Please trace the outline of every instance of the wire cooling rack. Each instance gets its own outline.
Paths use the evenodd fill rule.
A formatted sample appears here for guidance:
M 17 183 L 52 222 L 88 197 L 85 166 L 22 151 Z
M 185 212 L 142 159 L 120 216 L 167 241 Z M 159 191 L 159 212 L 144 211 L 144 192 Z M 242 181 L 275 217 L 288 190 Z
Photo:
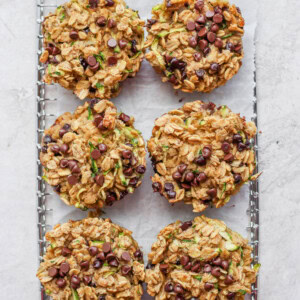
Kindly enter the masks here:
M 56 98 L 46 98 L 46 86 L 42 79 L 44 75 L 45 69 L 43 64 L 39 62 L 43 47 L 42 24 L 44 16 L 48 14 L 49 9 L 57 7 L 57 0 L 37 0 L 37 36 L 36 79 L 36 115 L 37 133 L 36 137 L 37 155 L 37 213 L 38 239 L 38 253 L 39 263 L 43 260 L 43 256 L 46 252 L 47 242 L 45 237 L 46 231 L 52 227 L 48 223 L 48 213 L 52 211 L 52 209 L 47 207 L 47 197 L 52 195 L 46 191 L 46 182 L 42 179 L 43 173 L 42 166 L 39 159 L 43 134 L 45 129 L 47 119 L 56 116 L 47 112 L 46 103 L 58 101 Z M 257 179 L 256 181 L 250 182 L 249 195 L 249 207 L 247 211 L 249 218 L 249 224 L 247 228 L 250 238 L 250 243 L 253 248 L 252 256 L 253 260 L 252 265 L 257 264 L 259 259 L 259 184 Z M 254 73 L 253 104 L 253 114 L 252 121 L 258 126 L 256 87 L 256 73 Z M 252 286 L 251 300 L 258 300 L 258 279 Z M 258 137 L 257 134 L 253 141 L 256 158 L 257 166 L 254 173 L 258 173 Z M 51 298 L 45 294 L 42 284 L 40 287 L 41 300 L 48 300 Z

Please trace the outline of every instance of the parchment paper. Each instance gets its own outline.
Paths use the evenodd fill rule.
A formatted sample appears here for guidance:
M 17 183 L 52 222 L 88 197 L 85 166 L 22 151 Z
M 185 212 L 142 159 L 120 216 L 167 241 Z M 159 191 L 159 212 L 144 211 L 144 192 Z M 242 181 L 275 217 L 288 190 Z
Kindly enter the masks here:
M 137 77 L 125 81 L 122 86 L 122 90 L 119 96 L 112 100 L 120 111 L 135 117 L 135 127 L 141 131 L 146 141 L 150 138 L 155 119 L 170 110 L 180 107 L 186 102 L 194 100 L 212 101 L 218 105 L 225 104 L 235 111 L 250 120 L 253 113 L 254 61 L 255 50 L 254 39 L 256 20 L 256 1 L 235 0 L 236 5 L 240 7 L 246 22 L 245 35 L 243 39 L 245 55 L 242 67 L 237 75 L 224 86 L 217 89 L 210 94 L 189 93 L 175 92 L 169 83 L 162 83 L 159 75 L 155 73 L 149 63 L 145 60 Z M 133 231 L 133 235 L 143 250 L 145 261 L 158 232 L 165 226 L 179 219 L 184 221 L 192 219 L 198 214 L 192 213 L 192 206 L 179 203 L 172 206 L 160 195 L 152 192 L 151 182 L 150 178 L 153 174 L 151 163 L 148 157 L 147 162 L 147 168 L 142 185 L 137 189 L 133 195 L 129 195 L 111 207 L 104 209 L 105 213 L 102 217 L 110 217 L 112 221 Z M 246 229 L 249 223 L 249 218 L 246 212 L 249 201 L 249 189 L 246 184 L 241 190 L 225 207 L 218 209 L 208 209 L 203 213 L 207 216 L 223 220 L 230 228 L 239 232 L 244 236 L 248 236 Z M 47 104 L 47 113 L 53 113 L 56 117 L 67 111 L 73 112 L 77 106 L 83 104 L 70 92 L 57 85 L 46 87 L 46 97 L 57 97 L 57 102 Z M 48 216 L 48 223 L 52 225 L 68 221 L 70 219 L 81 219 L 87 216 L 87 213 L 75 208 L 66 206 L 48 185 L 47 190 L 53 194 L 47 199 L 47 207 L 54 209 Z M 155 0 L 126 0 L 129 7 L 139 11 L 140 17 L 144 19 L 151 18 L 151 8 L 159 2 Z M 55 118 L 49 118 L 47 126 L 49 126 L 54 122 Z M 57 4 L 55 0 L 49 0 L 45 2 Z M 142 299 L 153 299 L 145 294 Z M 58 1 L 59 5 L 65 1 Z M 178 99 L 184 99 L 181 103 Z

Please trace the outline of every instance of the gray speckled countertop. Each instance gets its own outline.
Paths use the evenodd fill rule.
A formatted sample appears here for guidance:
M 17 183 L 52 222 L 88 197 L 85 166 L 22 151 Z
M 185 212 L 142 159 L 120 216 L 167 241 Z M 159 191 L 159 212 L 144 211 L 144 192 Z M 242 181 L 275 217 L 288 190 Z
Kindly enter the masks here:
M 299 72 L 300 68 L 300 25 L 299 21 L 300 1 L 296 0 L 260 0 L 257 19 L 258 23 L 256 39 L 257 57 L 257 88 L 259 119 L 259 128 L 262 132 L 259 139 L 260 149 L 260 169 L 264 171 L 260 181 L 261 236 L 260 259 L 262 266 L 260 274 L 260 300 L 271 300 L 299 299 L 300 291 L 299 237 L 300 223 L 300 90 Z M 35 60 L 35 10 L 34 1 L 26 0 L 0 0 L 0 64 L 1 68 L 0 85 L 0 117 L 1 121 L 0 132 L 0 175 L 1 199 L 0 238 L 1 242 L 0 259 L 0 297 L 5 300 L 16 299 L 39 300 L 38 283 L 34 275 L 37 269 L 35 182 L 35 104 L 34 100 Z

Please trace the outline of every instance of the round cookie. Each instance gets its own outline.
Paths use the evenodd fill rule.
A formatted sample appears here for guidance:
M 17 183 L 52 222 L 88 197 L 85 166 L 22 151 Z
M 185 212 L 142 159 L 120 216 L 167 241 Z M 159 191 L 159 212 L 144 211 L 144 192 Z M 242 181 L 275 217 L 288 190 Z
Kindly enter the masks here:
M 251 293 L 251 284 L 255 282 L 257 273 L 260 266 L 258 263 L 251 269 L 251 264 L 252 260 L 251 255 L 252 248 L 248 245 L 248 241 L 235 232 L 231 230 L 221 221 L 207 218 L 204 216 L 199 216 L 192 221 L 184 222 L 178 221 L 169 225 L 160 231 L 157 240 L 152 246 L 150 254 L 148 255 L 149 261 L 146 272 L 147 292 L 157 300 L 164 299 L 171 299 L 182 300 L 189 299 L 193 300 L 218 299 L 222 300 L 229 299 L 242 300 L 246 293 Z
M 111 205 L 116 201 L 121 199 L 128 193 L 132 193 L 141 183 L 142 177 L 146 170 L 145 149 L 145 144 L 140 132 L 133 127 L 134 118 L 122 113 L 117 113 L 117 109 L 111 101 L 95 99 L 77 108 L 74 114 L 68 113 L 61 115 L 49 129 L 45 130 L 40 156 L 40 160 L 45 169 L 43 179 L 52 185 L 63 201 L 68 205 L 73 205 L 84 210 L 88 208 L 101 208 L 106 205 Z
M 58 83 L 65 88 L 73 91 L 81 100 L 87 97 L 92 98 L 96 97 L 109 99 L 118 95 L 120 88 L 119 84 L 128 77 L 134 77 L 139 70 L 144 56 L 144 21 L 139 18 L 138 12 L 128 8 L 124 0 L 77 0 L 68 2 L 57 8 L 55 12 L 47 16 L 43 23 L 44 47 L 45 49 L 41 56 L 40 61 L 46 65 L 44 80 L 47 84 L 54 82 Z
M 89 218 L 79 221 L 70 221 L 66 223 L 56 225 L 53 230 L 49 231 L 46 235 L 46 239 L 50 244 L 38 269 L 37 276 L 44 287 L 46 293 L 53 299 L 71 299 L 75 300 L 84 299 L 106 300 L 121 299 L 140 299 L 143 293 L 142 284 L 145 276 L 143 259 L 143 255 L 137 243 L 132 236 L 132 232 L 113 223 L 108 219 Z
M 148 34 L 146 45 L 151 50 L 146 54 L 146 58 L 158 73 L 162 73 L 162 81 L 171 83 L 175 89 L 180 89 L 185 92 L 210 92 L 214 89 L 224 84 L 236 74 L 241 66 L 243 55 L 242 37 L 244 33 L 244 20 L 239 9 L 234 5 L 230 5 L 227 0 L 165 0 L 162 4 L 156 5 L 152 10 L 152 19 L 148 20 L 147 26 Z
M 250 140 L 256 135 L 256 125 L 252 122 L 247 122 L 237 114 L 233 113 L 228 107 L 222 106 L 218 108 L 212 103 L 205 103 L 201 101 L 186 103 L 182 108 L 167 113 L 156 119 L 151 138 L 148 142 L 148 149 L 152 158 L 155 174 L 152 178 L 154 191 L 159 192 L 171 203 L 182 201 L 193 206 L 194 212 L 200 212 L 205 210 L 210 204 L 218 208 L 223 206 L 230 200 L 230 196 L 236 193 L 245 182 L 256 179 L 258 175 L 251 176 L 256 166 L 254 153 Z

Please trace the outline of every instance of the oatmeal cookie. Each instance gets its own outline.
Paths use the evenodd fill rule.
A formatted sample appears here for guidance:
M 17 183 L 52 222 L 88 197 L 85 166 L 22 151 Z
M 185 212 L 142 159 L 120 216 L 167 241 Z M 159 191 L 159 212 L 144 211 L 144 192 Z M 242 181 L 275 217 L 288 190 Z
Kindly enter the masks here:
M 44 80 L 47 84 L 54 82 L 58 83 L 63 87 L 72 91 L 81 99 L 98 97 L 108 99 L 117 95 L 120 90 L 119 84 L 128 77 L 134 77 L 139 70 L 144 56 L 144 21 L 139 18 L 138 12 L 128 8 L 124 0 L 75 0 L 58 7 L 55 12 L 48 15 L 43 23 L 44 47 L 45 49 L 39 60 L 47 65 Z
M 70 299 L 74 300 L 85 299 L 97 300 L 130 299 L 140 299 L 143 293 L 142 284 L 145 276 L 143 259 L 143 255 L 137 243 L 132 236 L 132 232 L 113 223 L 108 219 L 89 218 L 79 221 L 70 221 L 66 223 L 56 225 L 52 230 L 46 234 L 46 239 L 50 244 L 44 256 L 37 273 L 37 276 L 41 282 L 47 294 L 54 300 Z
M 252 260 L 251 255 L 252 248 L 248 245 L 248 241 L 235 232 L 231 230 L 221 221 L 207 218 L 204 216 L 199 216 L 192 221 L 184 222 L 178 221 L 168 226 L 161 230 L 156 241 L 152 246 L 152 250 L 148 256 L 149 262 L 146 272 L 146 280 L 148 293 L 157 300 L 164 299 L 173 299 L 180 300 L 189 299 L 193 300 L 234 299 L 244 299 L 244 295 L 251 292 L 251 284 L 255 282 L 257 273 L 260 266 L 261 265 L 257 264 L 251 267 Z
M 145 46 L 150 48 L 150 51 L 146 54 L 146 58 L 154 68 L 158 72 L 162 74 L 162 81 L 172 83 L 175 89 L 180 89 L 185 92 L 210 92 L 214 89 L 224 84 L 236 74 L 241 66 L 243 56 L 242 37 L 244 33 L 244 20 L 239 9 L 234 5 L 230 5 L 228 0 L 165 0 L 162 4 L 156 5 L 152 10 L 153 17 L 149 20 L 147 25 L 149 34 Z
M 77 108 L 74 114 L 68 113 L 61 115 L 51 127 L 45 131 L 41 149 L 40 160 L 44 168 L 44 179 L 53 187 L 67 205 L 73 205 L 84 210 L 88 208 L 101 208 L 106 205 L 111 205 L 116 201 L 121 199 L 128 193 L 132 193 L 141 183 L 142 177 L 146 170 L 145 149 L 145 144 L 140 132 L 133 127 L 134 118 L 122 113 L 117 113 L 117 109 L 111 101 L 94 99 L 84 105 Z
M 159 192 L 168 199 L 171 204 L 181 201 L 193 205 L 194 212 L 204 211 L 210 204 L 218 208 L 223 206 L 230 200 L 230 196 L 236 193 L 245 182 L 256 179 L 258 175 L 251 176 L 256 165 L 254 152 L 250 140 L 256 135 L 256 125 L 252 122 L 247 122 L 237 114 L 233 113 L 228 107 L 222 106 L 218 108 L 212 103 L 205 103 L 201 101 L 194 101 L 186 104 L 181 108 L 163 115 L 155 121 L 151 139 L 148 142 L 148 149 L 152 158 L 155 174 L 152 178 L 154 191 Z

